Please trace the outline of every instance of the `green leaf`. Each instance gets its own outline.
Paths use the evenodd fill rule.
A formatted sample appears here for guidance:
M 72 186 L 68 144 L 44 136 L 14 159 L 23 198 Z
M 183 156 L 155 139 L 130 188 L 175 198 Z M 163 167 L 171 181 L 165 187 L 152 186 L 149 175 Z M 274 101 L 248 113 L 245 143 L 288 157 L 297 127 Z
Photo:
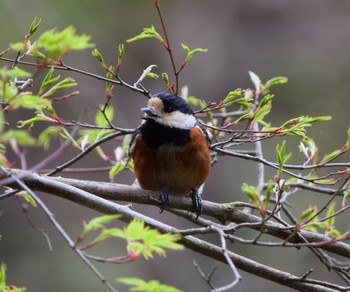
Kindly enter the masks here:
M 158 77 L 160 76 L 154 73 L 147 73 L 145 77 L 150 79 L 154 79 L 153 80 L 160 78 Z
M 13 109 L 21 108 L 32 109 L 39 109 L 37 108 L 47 109 L 47 110 L 52 108 L 51 101 L 45 98 L 40 97 L 32 94 L 33 93 L 27 92 L 23 92 L 11 100 L 10 99 L 9 103 Z
M 249 185 L 245 183 L 243 183 L 242 188 L 243 193 L 248 197 L 257 208 L 260 208 L 262 205 L 261 198 L 260 200 L 260 195 L 256 187 Z
M 133 286 L 130 290 L 130 291 L 149 292 L 181 292 L 181 290 L 171 286 L 159 283 L 158 281 L 154 280 L 147 282 L 144 281 L 138 278 L 135 278 L 130 277 L 126 278 L 118 278 L 118 282 L 128 285 Z
M 331 230 L 327 230 L 326 233 L 327 236 L 334 238 L 340 238 L 342 235 L 340 231 L 332 228 Z
M 343 153 L 341 149 L 337 150 L 335 150 L 328 154 L 324 156 L 320 163 L 318 164 L 322 165 L 330 162 L 339 156 Z
M 228 103 L 238 99 L 242 97 L 242 90 L 238 89 L 237 89 L 233 91 L 231 91 L 229 92 L 223 101 L 223 103 L 227 104 Z
M 164 72 L 163 74 L 162 72 L 162 79 L 164 82 L 167 88 L 171 87 L 170 86 L 170 83 L 168 74 Z
M 287 83 L 288 82 L 288 78 L 282 76 L 279 76 L 272 78 L 266 82 L 264 88 L 267 89 L 273 86 Z
M 114 228 L 107 229 L 103 228 L 100 234 L 95 238 L 93 242 L 96 244 L 111 238 L 116 238 L 114 237 L 125 239 L 125 235 L 122 229 Z
M 3 143 L 11 143 L 15 142 L 17 144 L 21 146 L 33 146 L 36 144 L 36 140 L 32 137 L 29 135 L 28 131 L 20 130 L 10 130 L 0 135 L 0 142 Z
M 150 38 L 154 38 L 161 42 L 164 46 L 165 44 L 165 42 L 161 35 L 157 32 L 154 26 L 152 24 L 152 26 L 147 28 L 143 28 L 143 32 L 138 35 L 134 37 L 127 40 L 127 42 L 132 42 L 137 41 L 143 39 Z
M 111 179 L 123 170 L 125 169 L 125 165 L 123 163 L 119 162 L 117 162 L 111 169 L 109 172 L 109 178 Z
M 111 129 L 101 130 L 92 129 L 90 130 L 81 130 L 80 132 L 81 136 L 78 140 L 79 143 L 84 143 L 85 146 L 90 145 L 103 138 L 114 132 L 116 130 Z
M 93 47 L 93 43 L 89 43 L 91 37 L 84 34 L 82 35 L 77 35 L 74 27 L 70 26 L 60 32 L 55 29 L 49 30 L 40 35 L 37 41 L 37 45 L 33 48 L 32 52 L 31 52 L 33 56 L 40 58 L 44 57 L 48 59 L 55 60 L 63 56 L 68 54 L 74 50 L 81 50 Z M 44 50 L 44 54 L 38 54 L 40 49 Z
M 31 128 L 35 123 L 42 121 L 48 122 L 52 122 L 52 119 L 49 118 L 45 116 L 39 115 L 36 116 L 27 120 L 20 120 L 17 122 L 17 126 L 18 128 L 22 128 L 27 126 Z
M 98 48 L 96 48 L 92 50 L 92 56 L 95 57 L 95 58 L 104 69 L 107 69 L 108 67 L 105 63 L 103 58 L 101 54 L 97 49 Z
M 331 117 L 329 116 L 309 117 L 307 116 L 301 116 L 287 121 L 278 128 L 274 128 L 276 129 L 280 132 L 287 134 L 295 135 L 300 137 L 303 139 L 307 138 L 305 135 L 306 132 L 305 127 L 309 127 L 310 126 L 314 123 L 327 121 L 331 119 Z
M 26 288 L 20 288 L 16 287 L 13 285 L 7 285 L 6 282 L 6 265 L 3 263 L 1 263 L 0 268 L 0 292 L 22 292 L 26 291 Z
M 10 43 L 10 48 L 15 51 L 20 52 L 26 51 L 25 50 L 26 48 L 24 42 L 22 41 L 23 42 Z
M 198 48 L 194 48 L 196 49 L 190 50 L 186 45 L 182 44 L 181 45 L 183 49 L 187 54 L 185 60 L 184 59 L 184 64 L 187 64 L 194 55 L 199 53 L 203 53 L 208 51 L 208 49 Z
M 333 215 L 335 211 L 336 203 L 334 200 L 333 202 L 331 202 L 327 210 L 326 218 L 327 217 L 332 216 L 331 218 L 327 219 L 326 224 L 331 227 L 334 226 L 335 222 L 335 216 L 333 216 Z
M 255 112 L 254 113 L 254 121 L 261 122 L 264 118 L 271 110 L 272 99 L 274 98 L 274 95 L 267 95 L 263 97 L 263 98 L 260 102 Z
M 316 222 L 318 221 L 318 217 L 316 216 L 315 218 L 314 216 L 318 211 L 317 206 L 312 206 L 307 209 L 308 210 L 303 211 L 298 220 L 298 223 L 300 223 L 304 221 L 308 220 L 313 217 L 312 222 Z
M 125 230 L 125 236 L 129 243 L 127 248 L 129 253 L 140 254 L 147 259 L 152 258 L 154 253 L 165 256 L 165 252 L 164 248 L 172 249 L 177 250 L 183 249 L 183 246 L 175 242 L 182 238 L 177 234 L 162 234 L 158 231 L 145 226 L 143 221 L 135 218 L 129 224 Z
M 61 137 L 68 141 L 70 141 L 72 144 L 73 145 L 80 150 L 81 150 L 81 148 L 78 143 L 70 133 L 63 127 L 62 126 L 62 131 L 59 133 Z
M 63 127 L 59 126 L 50 126 L 52 127 L 48 127 L 39 135 L 38 139 L 39 143 L 43 146 L 46 151 L 49 147 L 52 139 L 59 136 L 62 132 L 63 131 Z
M 265 205 L 265 209 L 267 209 L 270 202 L 270 199 L 273 193 L 274 184 L 272 180 L 269 180 L 266 188 L 266 197 L 264 201 Z
M 30 194 L 26 191 L 19 191 L 21 192 L 17 192 L 16 195 L 21 197 L 28 203 L 32 206 L 35 207 L 37 207 L 37 203 L 36 202 Z
M 111 121 L 113 120 L 114 114 L 114 108 L 111 106 L 109 106 L 104 109 L 104 115 L 101 111 L 98 111 L 95 117 L 95 124 L 98 126 L 109 126 L 108 120 L 109 121 Z M 108 121 L 106 120 L 107 117 Z M 104 107 L 104 105 L 101 106 Z
M 3 263 L 1 263 L 0 270 L 0 291 L 4 291 L 6 288 L 6 265 Z
M 14 80 L 17 78 L 18 79 L 26 79 L 31 77 L 32 75 L 32 73 L 26 71 L 15 66 L 14 68 L 10 69 L 4 68 L 0 69 L 0 73 L 1 79 L 6 80 L 9 78 L 9 79 Z
M 27 40 L 36 32 L 38 28 L 41 23 L 42 20 L 41 19 L 37 20 L 37 17 L 35 17 L 28 31 L 28 35 L 26 37 Z
M 117 67 L 119 68 L 121 66 L 122 62 L 125 52 L 124 44 L 122 43 L 118 45 L 118 56 Z
M 43 81 L 39 90 L 38 95 L 41 96 L 48 87 L 55 83 L 60 79 L 60 75 L 59 75 L 54 78 L 52 78 L 52 75 L 54 71 L 54 70 L 53 66 L 48 72 L 43 80 Z
M 286 142 L 284 141 L 283 141 L 281 146 L 277 145 L 276 148 L 276 153 L 277 159 L 279 166 L 279 171 L 281 172 L 283 169 L 284 164 L 289 160 L 292 154 L 293 153 L 289 153 L 287 156 L 285 153 L 285 146 Z
M 45 98 L 52 95 L 57 92 L 66 89 L 68 89 L 77 85 L 77 84 L 73 78 L 68 77 L 60 81 L 54 85 L 48 90 L 43 94 L 42 93 L 41 97 Z M 59 76 L 50 81 L 49 84 L 50 85 L 56 82 L 61 77 Z
M 83 222 L 83 231 L 79 237 L 79 241 L 83 240 L 87 235 L 89 233 L 94 230 L 104 228 L 104 225 L 113 221 L 121 218 L 123 216 L 119 214 L 115 214 L 113 215 L 106 215 L 94 218 L 87 223 Z
M 350 194 L 350 186 L 348 186 L 344 193 L 342 203 L 342 205 L 344 208 L 346 204 L 346 200 L 349 198 Z

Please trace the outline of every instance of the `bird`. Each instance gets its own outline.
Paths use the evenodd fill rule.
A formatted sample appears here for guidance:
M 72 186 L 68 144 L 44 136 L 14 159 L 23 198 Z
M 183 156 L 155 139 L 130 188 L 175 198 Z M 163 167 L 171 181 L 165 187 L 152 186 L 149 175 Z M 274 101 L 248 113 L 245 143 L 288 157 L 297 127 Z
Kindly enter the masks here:
M 147 190 L 158 191 L 160 195 L 160 213 L 170 202 L 169 196 L 191 196 L 193 207 L 191 211 L 196 213 L 196 219 L 202 214 L 202 201 L 199 189 L 206 180 L 209 174 L 211 166 L 211 158 L 209 149 L 210 141 L 208 134 L 203 126 L 196 119 L 191 108 L 183 98 L 171 93 L 166 92 L 162 92 L 152 96 L 148 101 L 147 106 L 140 109 L 144 114 L 141 125 L 134 131 L 129 147 L 129 156 L 133 159 L 135 176 L 141 188 Z

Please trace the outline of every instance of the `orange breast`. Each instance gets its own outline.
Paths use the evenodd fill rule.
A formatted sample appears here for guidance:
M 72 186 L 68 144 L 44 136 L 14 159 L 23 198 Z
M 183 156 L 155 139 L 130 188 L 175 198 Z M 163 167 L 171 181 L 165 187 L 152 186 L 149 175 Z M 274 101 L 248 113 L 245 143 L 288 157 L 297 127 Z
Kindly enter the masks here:
M 176 147 L 169 145 L 162 145 L 156 150 L 150 150 L 142 140 L 140 135 L 137 136 L 135 142 L 135 149 L 133 153 L 133 157 L 135 168 L 135 174 L 142 188 L 149 190 L 158 190 L 164 186 L 173 195 L 184 195 L 190 192 L 194 188 L 199 188 L 204 182 L 209 174 L 211 163 L 209 150 L 205 138 L 199 129 L 194 128 L 191 130 L 190 141 L 185 147 Z

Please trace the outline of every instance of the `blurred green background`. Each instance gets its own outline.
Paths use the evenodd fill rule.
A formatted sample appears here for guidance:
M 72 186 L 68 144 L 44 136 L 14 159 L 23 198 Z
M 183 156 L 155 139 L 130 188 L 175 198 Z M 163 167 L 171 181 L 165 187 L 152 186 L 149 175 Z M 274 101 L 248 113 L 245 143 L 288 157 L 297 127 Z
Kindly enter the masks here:
M 290 78 L 288 83 L 275 89 L 276 98 L 273 105 L 273 111 L 268 120 L 277 125 L 290 118 L 302 115 L 330 115 L 334 118 L 329 122 L 313 126 L 310 132 L 320 148 L 320 156 L 343 145 L 349 125 L 348 117 L 350 85 L 350 2 L 342 0 L 329 1 L 231 0 L 210 1 L 206 0 L 164 0 L 160 2 L 177 64 L 181 63 L 184 56 L 180 43 L 195 47 L 208 48 L 208 52 L 194 57 L 180 76 L 180 85 L 189 85 L 189 94 L 209 101 L 223 99 L 229 91 L 239 87 L 252 87 L 247 70 L 255 72 L 265 81 L 272 77 L 282 75 Z M 39 209 L 29 209 L 27 220 L 15 197 L 0 200 L 0 262 L 4 261 L 8 266 L 8 282 L 20 286 L 25 286 L 31 291 L 105 291 L 105 288 L 66 244 Z M 92 36 L 92 41 L 103 55 L 107 63 L 115 64 L 117 45 L 141 32 L 143 27 L 154 25 L 161 31 L 158 17 L 152 1 L 90 0 L 81 1 L 61 0 L 0 0 L 0 51 L 8 47 L 9 43 L 22 40 L 35 16 L 43 19 L 38 34 L 54 27 L 61 29 L 73 24 L 79 34 L 84 33 Z M 142 260 L 126 265 L 96 264 L 112 283 L 118 277 L 133 276 L 147 280 L 156 279 L 187 291 L 205 291 L 209 290 L 191 262 L 195 260 L 208 273 L 215 263 L 190 251 L 169 252 L 167 258 L 157 258 L 153 261 Z M 243 182 L 256 184 L 256 164 L 238 159 L 220 159 L 211 172 L 203 198 L 218 202 L 245 200 L 240 189 Z M 231 250 L 272 266 L 301 276 L 318 262 L 308 250 L 253 247 L 234 244 Z M 156 73 L 171 72 L 170 62 L 164 49 L 154 39 L 127 44 L 121 74 L 122 78 L 129 83 L 134 83 L 148 65 L 157 64 Z M 69 74 L 79 82 L 80 95 L 69 101 L 58 105 L 58 113 L 66 119 L 92 120 L 98 104 L 104 103 L 104 83 L 76 74 Z M 83 220 L 87 221 L 98 214 L 87 209 L 48 195 L 40 196 L 73 238 L 79 234 Z M 140 122 L 140 109 L 146 102 L 145 97 L 116 86 L 112 102 L 117 110 L 115 124 L 122 127 L 135 128 Z M 289 291 L 289 289 L 242 272 L 243 280 L 235 291 L 250 291 L 258 286 L 260 291 Z M 104 74 L 88 50 L 81 53 L 75 53 L 65 58 L 67 64 L 95 73 Z M 312 202 L 323 203 L 325 196 L 302 192 L 293 197 L 294 210 L 297 215 Z M 135 206 L 136 210 L 179 227 L 192 226 L 169 214 L 159 215 L 156 207 Z M 119 241 L 105 244 L 91 252 L 104 256 L 124 253 L 124 243 Z M 216 286 L 231 282 L 233 276 L 226 266 L 220 265 L 214 277 Z M 275 145 L 283 140 L 264 142 L 263 147 L 267 159 L 274 159 Z M 103 181 L 108 180 L 108 173 L 77 175 L 73 177 Z M 143 83 L 155 93 L 166 90 L 160 80 Z M 296 139 L 292 139 L 287 150 L 293 152 L 297 163 L 303 159 L 298 153 Z M 78 166 L 100 166 L 104 164 L 92 155 Z M 32 227 L 30 223 L 48 233 L 54 252 L 50 253 L 45 238 Z M 312 274 L 332 281 L 335 277 L 322 267 Z M 116 182 L 130 184 L 134 180 L 131 174 L 124 173 L 115 178 Z M 47 154 L 32 149 L 29 154 L 32 165 Z M 67 160 L 78 153 L 74 150 L 65 153 L 56 164 Z M 115 146 L 111 143 L 104 148 L 111 156 Z M 127 291 L 127 287 L 117 284 L 118 291 Z M 275 173 L 267 169 L 267 178 Z M 348 222 L 346 213 L 342 221 Z M 59 72 L 63 77 L 67 72 Z M 18 116 L 8 118 L 18 120 Z M 1 67 L 7 64 L 0 61 Z

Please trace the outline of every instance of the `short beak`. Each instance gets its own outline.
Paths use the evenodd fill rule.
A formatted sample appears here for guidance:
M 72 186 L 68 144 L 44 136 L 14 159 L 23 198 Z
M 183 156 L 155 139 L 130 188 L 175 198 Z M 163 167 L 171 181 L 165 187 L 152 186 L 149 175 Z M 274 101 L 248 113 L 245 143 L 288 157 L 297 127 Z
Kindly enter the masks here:
M 144 107 L 146 108 L 141 108 L 141 111 L 145 113 L 148 117 L 153 118 L 159 117 L 158 116 L 158 114 L 156 110 L 152 107 Z

